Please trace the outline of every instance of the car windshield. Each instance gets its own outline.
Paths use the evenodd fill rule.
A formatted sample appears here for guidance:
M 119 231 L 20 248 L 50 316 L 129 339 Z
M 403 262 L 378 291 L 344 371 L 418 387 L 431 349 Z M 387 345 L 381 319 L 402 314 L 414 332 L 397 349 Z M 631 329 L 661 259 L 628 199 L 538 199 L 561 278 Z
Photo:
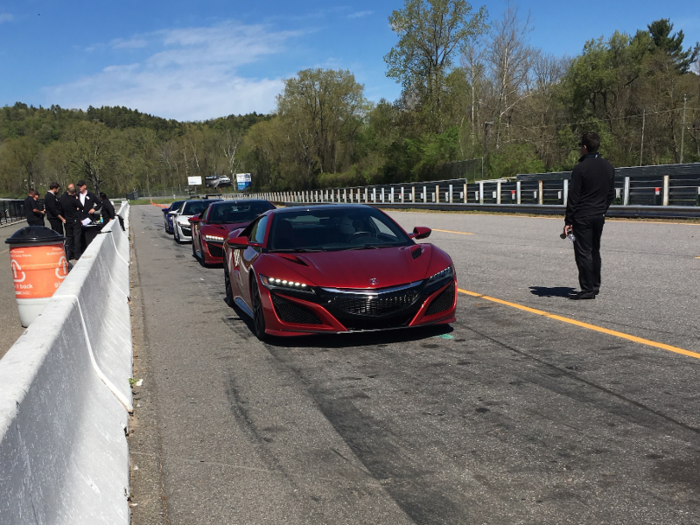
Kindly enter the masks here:
M 321 209 L 301 209 L 297 211 L 280 213 L 274 216 L 268 245 L 271 251 L 331 251 L 353 249 L 368 249 L 409 245 L 413 242 L 400 227 L 380 211 L 369 207 L 338 207 Z
M 183 201 L 174 201 L 168 209 L 170 211 L 175 211 L 179 209 L 182 205 L 185 202 Z
M 183 210 L 181 213 L 183 215 L 196 215 L 200 213 L 206 209 L 213 201 L 204 200 L 202 201 L 189 201 L 185 203 Z
M 235 201 L 233 202 L 223 202 L 212 205 L 208 222 L 212 224 L 227 224 L 251 222 L 259 215 L 275 207 L 267 201 Z

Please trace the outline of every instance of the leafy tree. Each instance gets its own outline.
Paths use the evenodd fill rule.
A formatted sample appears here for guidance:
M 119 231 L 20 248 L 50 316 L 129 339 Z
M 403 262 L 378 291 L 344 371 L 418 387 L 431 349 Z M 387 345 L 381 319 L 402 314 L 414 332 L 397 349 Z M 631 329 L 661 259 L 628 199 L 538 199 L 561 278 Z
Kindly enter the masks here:
M 483 32 L 485 28 L 486 8 L 482 7 L 474 13 L 471 5 L 464 0 L 405 0 L 403 10 L 394 10 L 389 19 L 392 29 L 399 35 L 399 42 L 384 58 L 388 67 L 387 76 L 402 84 L 405 92 L 415 95 L 417 104 L 421 106 L 429 131 L 440 131 L 444 128 L 442 107 L 445 79 L 452 68 L 454 60 L 461 48 L 467 45 L 469 39 Z
M 648 31 L 653 42 L 652 51 L 659 51 L 667 54 L 671 59 L 676 68 L 681 74 L 685 74 L 690 70 L 690 66 L 697 60 L 700 53 L 700 43 L 696 43 L 694 47 L 684 50 L 683 47 L 684 34 L 682 30 L 672 35 L 673 25 L 669 19 L 661 19 L 648 24 Z

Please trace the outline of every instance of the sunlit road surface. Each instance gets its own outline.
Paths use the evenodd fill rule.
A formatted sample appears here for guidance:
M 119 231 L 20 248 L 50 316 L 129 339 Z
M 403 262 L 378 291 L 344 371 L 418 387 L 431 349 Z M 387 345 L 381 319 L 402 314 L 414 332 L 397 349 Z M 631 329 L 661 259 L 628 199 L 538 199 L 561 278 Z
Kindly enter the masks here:
M 135 376 L 144 379 L 144 387 L 135 388 L 137 410 L 131 438 L 133 503 L 134 523 L 218 523 L 451 523 L 579 523 L 698 523 L 700 519 L 700 340 L 697 319 L 700 306 L 695 284 L 700 226 L 622 222 L 608 222 L 603 237 L 603 287 L 596 301 L 570 301 L 564 296 L 578 285 L 571 244 L 559 238 L 561 223 L 550 219 L 454 214 L 391 213 L 404 227 L 427 226 L 435 229 L 429 240 L 453 256 L 461 289 L 456 322 L 448 328 L 298 339 L 260 344 L 245 321 L 224 303 L 223 270 L 201 267 L 191 256 L 191 245 L 177 245 L 163 232 L 158 208 L 134 206 L 132 224 L 138 277 L 134 291 L 143 325 Z

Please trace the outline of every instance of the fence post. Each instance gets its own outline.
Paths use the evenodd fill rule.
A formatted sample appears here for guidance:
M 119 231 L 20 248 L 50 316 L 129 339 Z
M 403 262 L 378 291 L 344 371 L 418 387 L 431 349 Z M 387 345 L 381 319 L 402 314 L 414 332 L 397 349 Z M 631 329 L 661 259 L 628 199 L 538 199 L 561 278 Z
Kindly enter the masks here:
M 369 191 L 367 187 L 365 187 L 365 202 L 368 203 L 369 201 L 368 193 Z
M 384 194 L 384 188 L 381 188 L 381 196 L 380 194 L 381 203 L 384 203 L 385 199 Z
M 625 177 L 624 180 L 624 188 L 623 201 L 623 205 L 628 206 L 630 203 L 630 177 Z
M 376 188 L 373 188 L 372 193 L 372 200 L 375 204 L 376 202 Z
M 663 206 L 667 206 L 669 205 L 670 183 L 670 176 L 668 175 L 664 175 L 663 178 Z
M 435 188 L 435 202 L 438 203 L 440 202 L 440 196 L 439 189 L 439 185 L 436 185 Z
M 468 199 L 467 196 L 467 184 L 466 182 L 463 186 L 463 201 L 466 205 Z
M 402 185 L 400 188 L 400 202 L 403 203 L 404 203 L 404 188 Z
M 538 192 L 539 190 L 538 199 L 538 204 L 543 205 L 544 203 L 543 186 L 544 182 L 545 181 L 542 180 L 538 181 Z
M 563 205 L 567 207 L 568 200 L 569 179 L 564 179 L 563 182 Z
M 517 181 L 516 184 L 516 204 L 521 204 L 521 181 Z
M 479 204 L 482 204 L 483 206 L 484 200 L 484 183 L 483 181 L 479 181 Z
M 415 186 L 412 186 L 411 191 L 411 202 L 414 203 L 415 203 Z
M 453 186 L 451 183 L 449 186 L 449 203 L 453 204 Z
M 501 194 L 502 184 L 499 180 L 497 183 L 497 196 L 496 203 L 500 205 L 502 203 L 501 200 Z
M 423 192 L 422 199 L 423 203 L 427 203 L 427 186 L 423 186 Z

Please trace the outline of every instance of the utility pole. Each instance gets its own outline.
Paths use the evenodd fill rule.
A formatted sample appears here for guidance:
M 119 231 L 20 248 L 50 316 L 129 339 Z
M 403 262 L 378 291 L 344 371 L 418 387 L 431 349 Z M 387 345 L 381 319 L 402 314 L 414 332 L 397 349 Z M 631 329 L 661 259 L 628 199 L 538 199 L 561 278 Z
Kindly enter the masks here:
M 681 142 L 680 157 L 680 161 L 681 165 L 683 163 L 684 153 L 684 139 L 685 123 L 686 109 L 687 95 L 684 95 L 684 103 L 683 110 L 682 125 Z
M 640 158 L 640 160 L 639 165 L 642 166 L 643 149 L 644 139 L 645 119 L 645 110 L 644 108 L 643 115 L 643 119 L 641 137 Z

